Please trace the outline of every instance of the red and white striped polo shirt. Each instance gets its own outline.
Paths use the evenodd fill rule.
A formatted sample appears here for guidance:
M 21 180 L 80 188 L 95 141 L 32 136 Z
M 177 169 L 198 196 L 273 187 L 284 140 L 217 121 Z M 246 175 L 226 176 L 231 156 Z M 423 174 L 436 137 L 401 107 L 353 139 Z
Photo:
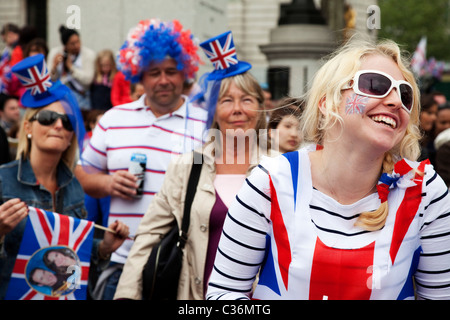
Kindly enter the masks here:
M 124 200 L 116 197 L 111 199 L 109 223 L 119 219 L 129 226 L 131 236 L 135 232 L 154 195 L 158 192 L 162 184 L 167 167 L 173 156 L 190 151 L 194 148 L 202 145 L 206 120 L 206 111 L 189 103 L 186 96 L 183 96 L 185 103 L 174 112 L 156 118 L 149 107 L 145 105 L 145 94 L 139 100 L 112 108 L 105 113 L 94 130 L 90 143 L 83 152 L 81 161 L 84 166 L 89 166 L 110 174 L 118 170 L 128 170 L 132 153 L 141 153 L 146 155 L 147 160 L 144 184 L 144 190 L 142 198 L 131 201 Z M 111 260 L 120 263 L 124 263 L 133 242 L 127 239 L 122 246 L 113 254 Z

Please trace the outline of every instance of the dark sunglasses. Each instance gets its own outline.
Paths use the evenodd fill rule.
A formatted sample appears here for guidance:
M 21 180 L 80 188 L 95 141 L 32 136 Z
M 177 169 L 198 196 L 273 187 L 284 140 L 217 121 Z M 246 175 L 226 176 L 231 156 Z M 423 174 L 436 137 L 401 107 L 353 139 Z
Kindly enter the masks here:
M 352 88 L 355 93 L 364 96 L 378 98 L 384 98 L 390 93 L 393 88 L 396 88 L 402 102 L 403 108 L 410 114 L 413 104 L 413 88 L 407 81 L 394 79 L 389 75 L 383 72 L 376 70 L 362 70 L 355 73 L 352 83 L 342 89 L 348 89 Z
M 30 119 L 30 121 L 32 121 L 37 120 L 39 124 L 46 126 L 49 126 L 53 124 L 59 119 L 61 119 L 63 127 L 68 131 L 73 131 L 73 128 L 69 118 L 67 114 L 61 114 L 54 111 L 48 110 L 41 110 Z

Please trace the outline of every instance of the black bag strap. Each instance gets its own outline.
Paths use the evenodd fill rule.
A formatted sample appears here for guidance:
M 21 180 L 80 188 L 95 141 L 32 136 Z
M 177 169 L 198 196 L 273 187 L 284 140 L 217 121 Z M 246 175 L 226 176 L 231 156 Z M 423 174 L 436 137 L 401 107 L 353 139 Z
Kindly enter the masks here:
M 190 222 L 190 212 L 192 204 L 196 191 L 199 179 L 203 161 L 203 154 L 198 153 L 194 151 L 193 154 L 193 163 L 188 182 L 186 194 L 185 199 L 184 211 L 181 229 L 180 232 L 179 243 L 178 245 L 183 249 L 187 240 L 187 234 Z

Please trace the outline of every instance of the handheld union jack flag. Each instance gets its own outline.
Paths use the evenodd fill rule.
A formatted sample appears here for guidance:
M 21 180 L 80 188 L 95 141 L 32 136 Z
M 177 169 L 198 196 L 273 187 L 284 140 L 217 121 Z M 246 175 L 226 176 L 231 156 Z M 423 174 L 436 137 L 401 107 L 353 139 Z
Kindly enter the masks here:
M 29 216 L 27 221 L 23 238 L 15 264 L 6 296 L 6 300 L 86 300 L 87 284 L 92 246 L 94 222 L 83 220 L 35 208 L 29 206 Z
M 210 61 L 213 63 L 215 70 L 227 69 L 232 65 L 238 64 L 238 61 L 234 44 L 233 40 L 232 33 L 229 31 L 207 42 L 200 44 L 200 45 Z
M 47 91 L 52 85 L 51 79 L 44 59 L 40 64 L 33 66 L 29 68 L 16 73 L 16 75 L 19 79 L 24 87 L 31 90 L 31 95 L 41 94 Z

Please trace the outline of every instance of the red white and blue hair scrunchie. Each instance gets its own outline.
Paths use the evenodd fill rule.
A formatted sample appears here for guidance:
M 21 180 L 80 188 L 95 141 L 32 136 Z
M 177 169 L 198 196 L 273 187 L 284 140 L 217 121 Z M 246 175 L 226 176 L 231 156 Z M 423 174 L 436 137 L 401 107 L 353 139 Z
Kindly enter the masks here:
M 407 189 L 405 188 L 411 187 L 416 185 L 415 181 L 414 183 L 416 173 L 423 176 L 424 172 L 418 172 L 417 169 L 412 168 L 403 158 L 394 165 L 394 170 L 392 174 L 383 173 L 380 178 L 378 182 L 377 189 L 379 197 L 382 203 L 387 201 L 390 190 L 398 187 Z M 429 161 L 425 161 L 425 164 L 429 164 Z

